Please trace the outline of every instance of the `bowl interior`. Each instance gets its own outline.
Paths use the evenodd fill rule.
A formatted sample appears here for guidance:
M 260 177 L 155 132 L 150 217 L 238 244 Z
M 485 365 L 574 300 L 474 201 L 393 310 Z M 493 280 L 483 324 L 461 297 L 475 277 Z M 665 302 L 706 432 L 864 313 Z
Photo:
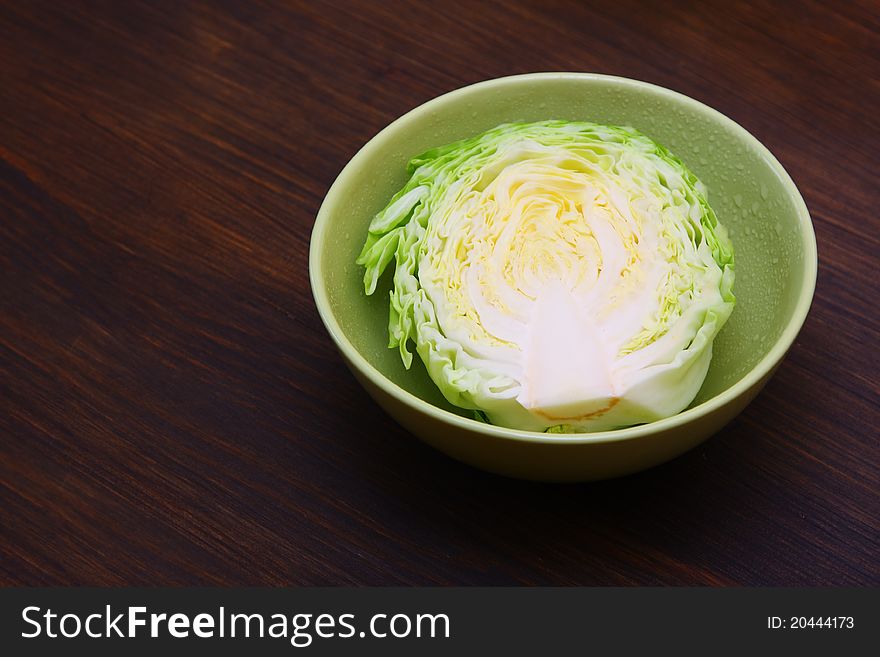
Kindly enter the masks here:
M 684 161 L 708 187 L 710 203 L 732 236 L 736 260 L 736 309 L 715 342 L 713 359 L 705 382 L 692 407 L 722 393 L 746 375 L 769 351 L 804 303 L 805 288 L 814 283 L 814 243 L 810 221 L 796 188 L 772 156 L 740 127 L 713 110 L 680 94 L 632 80 L 586 74 L 536 74 L 501 79 L 458 90 L 421 106 L 389 126 L 358 153 L 334 183 L 321 209 L 312 242 L 313 287 L 323 287 L 328 308 L 344 338 L 382 375 L 419 398 L 458 415 L 472 415 L 447 403 L 429 378 L 417 355 L 409 372 L 402 365 L 398 352 L 387 347 L 389 272 L 371 298 L 363 294 L 363 268 L 354 264 L 372 217 L 406 181 L 405 165 L 412 157 L 428 149 L 476 134 L 504 122 L 564 119 L 633 126 L 664 145 Z

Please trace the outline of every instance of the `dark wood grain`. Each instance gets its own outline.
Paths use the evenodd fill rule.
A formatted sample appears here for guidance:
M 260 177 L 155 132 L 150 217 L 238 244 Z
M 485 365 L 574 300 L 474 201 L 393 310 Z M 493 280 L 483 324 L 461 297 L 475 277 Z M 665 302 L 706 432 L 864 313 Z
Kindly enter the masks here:
M 877 3 L 532 2 L 412 2 L 389 3 L 3 2 L 0 11 L 0 373 L 0 582 L 7 585 L 88 584 L 537 584 L 878 585 L 878 378 L 880 209 L 880 14 Z M 323 195 L 351 154 L 392 119 L 437 94 L 486 78 L 538 70 L 588 70 L 638 78 L 674 88 L 714 106 L 746 127 L 776 154 L 804 193 L 818 232 L 820 270 L 815 304 L 799 338 L 775 378 L 745 413 L 704 446 L 662 467 L 627 479 L 580 486 L 535 485 L 487 475 L 452 461 L 417 442 L 377 409 L 347 372 L 314 310 L 307 278 L 308 236 Z

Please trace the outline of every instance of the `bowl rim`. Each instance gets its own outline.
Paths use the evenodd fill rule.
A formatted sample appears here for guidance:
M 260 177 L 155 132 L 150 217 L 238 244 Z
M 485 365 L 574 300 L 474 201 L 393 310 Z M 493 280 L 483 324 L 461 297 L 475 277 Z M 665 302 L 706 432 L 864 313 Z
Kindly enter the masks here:
M 309 272 L 311 289 L 320 317 L 332 339 L 351 365 L 383 391 L 401 403 L 444 423 L 499 439 L 545 444 L 563 443 L 568 444 L 609 443 L 650 436 L 676 428 L 712 414 L 735 400 L 763 380 L 785 356 L 804 323 L 814 297 L 818 262 L 816 239 L 810 215 L 802 196 L 787 171 L 764 145 L 743 127 L 722 113 L 686 95 L 658 85 L 625 77 L 585 72 L 540 72 L 507 76 L 474 83 L 440 95 L 412 109 L 389 124 L 362 146 L 341 171 L 324 197 L 311 233 L 309 253 Z M 367 159 L 390 135 L 401 127 L 419 120 L 441 106 L 476 90 L 552 79 L 565 79 L 602 82 L 644 90 L 674 99 L 699 112 L 706 113 L 738 134 L 776 173 L 794 204 L 798 216 L 803 250 L 803 284 L 787 325 L 773 345 L 759 362 L 735 383 L 710 399 L 670 417 L 637 426 L 589 433 L 553 434 L 500 427 L 458 415 L 427 402 L 394 383 L 362 356 L 344 334 L 332 311 L 321 266 L 323 245 L 329 222 L 329 202 L 355 173 L 361 160 Z

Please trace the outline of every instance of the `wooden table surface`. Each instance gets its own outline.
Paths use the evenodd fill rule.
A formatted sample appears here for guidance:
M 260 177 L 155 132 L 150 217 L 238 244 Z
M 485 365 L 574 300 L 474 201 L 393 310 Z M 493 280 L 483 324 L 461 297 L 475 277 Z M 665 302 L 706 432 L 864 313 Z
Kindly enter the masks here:
M 475 584 L 878 585 L 878 571 L 878 286 L 880 131 L 880 12 L 877 3 L 545 2 L 107 2 L 3 2 L 0 11 L 0 387 L 0 582 L 9 585 L 92 584 L 348 585 Z M 538 70 L 585 70 L 633 77 L 676 89 L 723 111 L 763 141 L 790 172 L 811 210 L 819 243 L 820 269 L 814 308 L 789 356 L 763 393 L 737 420 L 703 446 L 662 467 L 629 478 L 590 485 L 537 485 L 480 473 L 422 445 L 383 414 L 348 373 L 315 312 L 307 276 L 308 242 L 316 211 L 335 176 L 361 145 L 395 117 L 443 92 L 483 79 Z

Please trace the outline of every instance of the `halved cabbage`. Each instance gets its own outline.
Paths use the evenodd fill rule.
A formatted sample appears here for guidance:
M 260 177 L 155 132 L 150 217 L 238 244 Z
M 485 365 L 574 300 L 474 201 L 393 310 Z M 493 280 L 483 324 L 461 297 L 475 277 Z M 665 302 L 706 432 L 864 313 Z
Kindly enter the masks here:
M 410 181 L 373 220 L 358 263 L 366 266 L 365 291 L 370 295 L 393 257 L 396 262 L 390 299 L 390 347 L 397 348 L 407 368 L 413 359 L 407 344 L 412 340 L 433 381 L 452 404 L 477 411 L 494 424 L 517 429 L 560 432 L 597 431 L 653 421 L 678 413 L 694 399 L 707 373 L 714 339 L 733 309 L 734 256 L 730 239 L 707 202 L 706 189 L 686 167 L 667 150 L 634 129 L 581 122 L 549 121 L 501 125 L 481 135 L 428 151 L 409 162 Z

